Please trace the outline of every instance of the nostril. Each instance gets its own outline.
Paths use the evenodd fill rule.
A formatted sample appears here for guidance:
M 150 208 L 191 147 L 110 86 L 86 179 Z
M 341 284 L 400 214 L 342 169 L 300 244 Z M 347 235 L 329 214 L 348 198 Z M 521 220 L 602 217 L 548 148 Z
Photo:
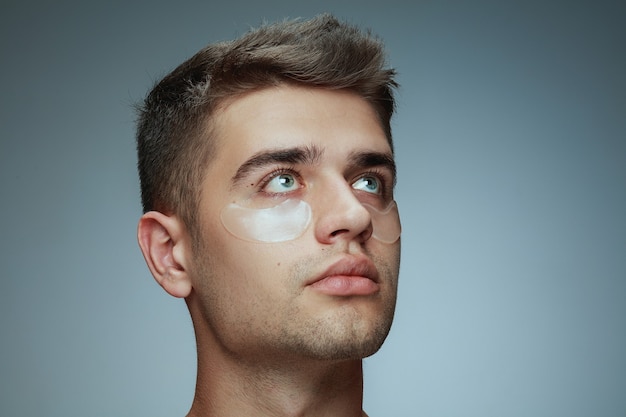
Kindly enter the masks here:
M 340 229 L 342 230 L 337 230 L 331 233 L 331 237 L 335 237 L 343 233 L 345 233 L 349 231 L 346 229 Z
M 360 240 L 364 242 L 368 240 L 372 237 L 373 233 L 372 227 L 368 227 L 368 228 L 364 230 L 359 234 Z M 330 235 L 331 238 L 335 238 L 343 234 L 347 234 L 351 231 L 347 229 L 340 229 L 332 232 Z
M 362 238 L 364 242 L 370 239 L 370 236 L 371 238 L 373 234 L 373 230 L 372 227 L 370 227 L 365 230 L 364 230 L 362 234 Z

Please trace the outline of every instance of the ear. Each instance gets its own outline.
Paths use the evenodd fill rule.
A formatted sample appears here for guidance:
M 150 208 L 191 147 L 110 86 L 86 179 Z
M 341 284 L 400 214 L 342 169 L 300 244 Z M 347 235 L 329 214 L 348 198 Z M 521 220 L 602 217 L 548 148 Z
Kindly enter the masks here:
M 139 221 L 137 233 L 139 245 L 148 266 L 155 279 L 167 293 L 175 297 L 184 298 L 191 294 L 192 286 L 187 267 L 189 253 L 186 230 L 181 220 L 174 216 L 168 216 L 160 212 L 152 211 L 144 214 Z

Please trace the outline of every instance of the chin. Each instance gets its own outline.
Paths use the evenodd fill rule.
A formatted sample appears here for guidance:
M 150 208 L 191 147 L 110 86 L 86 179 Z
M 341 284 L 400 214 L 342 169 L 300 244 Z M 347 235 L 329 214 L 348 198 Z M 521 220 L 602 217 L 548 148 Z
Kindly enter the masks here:
M 314 356 L 322 360 L 358 360 L 363 359 L 372 355 L 378 351 L 382 345 L 386 337 L 386 333 L 385 335 L 378 335 L 362 340 L 353 340 L 341 343 L 328 344 L 325 346 L 314 349 Z
M 330 327 L 319 323 L 306 334 L 301 336 L 295 347 L 300 353 L 304 352 L 306 356 L 320 360 L 357 360 L 371 356 L 379 350 L 388 335 L 392 319 L 381 318 L 377 322 L 347 321 L 330 323 Z

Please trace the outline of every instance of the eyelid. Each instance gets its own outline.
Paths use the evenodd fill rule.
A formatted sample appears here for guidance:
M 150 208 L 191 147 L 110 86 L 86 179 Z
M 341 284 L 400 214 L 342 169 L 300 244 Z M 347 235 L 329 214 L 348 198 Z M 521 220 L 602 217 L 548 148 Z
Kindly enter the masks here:
M 277 177 L 284 174 L 288 174 L 293 175 L 295 180 L 297 181 L 300 186 L 297 188 L 299 189 L 303 188 L 303 183 L 301 175 L 292 167 L 284 167 L 280 168 L 276 168 L 262 178 L 258 185 L 258 191 L 271 195 L 280 195 L 287 194 L 294 191 L 283 192 L 283 193 L 269 192 L 265 190 L 271 181 Z
M 351 186 L 360 180 L 367 177 L 371 177 L 375 178 L 379 181 L 379 185 L 381 189 L 379 193 L 375 194 L 369 193 L 369 194 L 381 196 L 386 199 L 391 196 L 391 192 L 393 191 L 393 181 L 390 174 L 385 172 L 384 170 L 374 168 L 360 174 L 351 181 Z

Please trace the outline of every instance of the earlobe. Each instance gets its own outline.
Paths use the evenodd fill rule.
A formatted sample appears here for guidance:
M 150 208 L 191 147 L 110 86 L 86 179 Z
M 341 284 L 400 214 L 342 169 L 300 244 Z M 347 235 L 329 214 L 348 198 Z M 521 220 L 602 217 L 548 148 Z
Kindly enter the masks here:
M 144 214 L 139 221 L 137 233 L 138 242 L 147 264 L 154 278 L 164 290 L 174 297 L 186 298 L 191 292 L 192 286 L 187 267 L 187 252 L 185 228 L 180 220 L 174 216 L 168 216 L 160 212 L 152 211 Z

